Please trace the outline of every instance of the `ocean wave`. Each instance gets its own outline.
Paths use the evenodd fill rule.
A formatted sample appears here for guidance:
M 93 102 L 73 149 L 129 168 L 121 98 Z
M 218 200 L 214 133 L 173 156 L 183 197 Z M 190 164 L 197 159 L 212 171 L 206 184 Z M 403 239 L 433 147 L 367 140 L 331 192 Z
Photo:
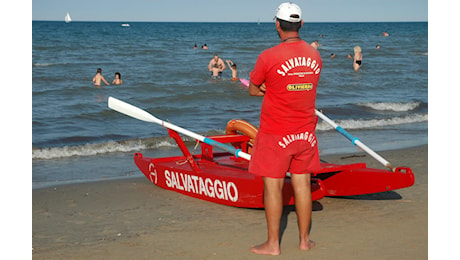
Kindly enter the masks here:
M 168 140 L 153 141 L 150 139 L 141 139 L 137 140 L 122 141 L 118 142 L 112 141 L 94 144 L 90 143 L 82 145 L 46 148 L 34 148 L 32 151 L 32 159 L 42 159 L 46 160 L 55 159 L 59 159 L 76 156 L 90 156 L 109 153 L 120 152 L 129 152 L 152 148 L 172 147 L 176 147 L 176 144 Z
M 396 117 L 383 119 L 353 120 L 337 120 L 335 123 L 345 129 L 365 129 L 382 127 L 406 124 L 418 123 L 428 121 L 428 114 L 414 114 L 409 116 L 401 117 Z M 317 126 L 316 131 L 328 131 L 334 129 L 330 125 L 323 121 L 321 121 Z
M 412 52 L 409 54 L 416 55 L 428 56 L 428 52 Z
M 147 149 L 176 148 L 177 144 L 168 136 L 120 141 L 110 141 L 103 143 L 90 143 L 82 145 L 44 148 L 32 148 L 32 159 L 40 159 L 44 160 L 61 159 L 76 156 L 92 156 L 102 154 L 121 152 L 136 152 Z M 410 116 L 381 119 L 338 120 L 334 122 L 347 130 L 358 129 L 369 129 L 397 125 L 417 123 L 428 121 L 428 114 L 415 114 Z M 320 121 L 317 125 L 316 131 L 329 131 L 334 129 L 324 121 Z M 192 138 L 184 136 L 182 138 L 187 146 L 192 146 L 197 142 Z M 225 134 L 221 130 L 213 130 L 203 134 L 207 136 Z
M 68 63 L 33 63 L 32 65 L 36 67 L 45 67 L 50 66 L 61 65 L 65 65 Z
M 374 103 L 370 102 L 360 103 L 356 104 L 359 106 L 370 108 L 375 110 L 384 111 L 407 112 L 413 110 L 419 107 L 421 103 L 422 102 L 417 102 L 413 101 L 415 102 L 380 102 Z

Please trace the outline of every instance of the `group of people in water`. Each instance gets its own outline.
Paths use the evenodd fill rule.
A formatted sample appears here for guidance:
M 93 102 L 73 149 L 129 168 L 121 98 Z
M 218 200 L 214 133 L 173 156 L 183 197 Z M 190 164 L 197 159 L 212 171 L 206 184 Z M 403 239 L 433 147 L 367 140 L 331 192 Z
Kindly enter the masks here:
M 220 79 L 222 75 L 222 73 L 226 68 L 226 66 L 223 60 L 217 55 L 219 54 L 214 54 L 214 56 L 210 61 L 208 65 L 208 69 L 211 73 L 211 78 L 216 79 Z M 228 66 L 232 72 L 232 81 L 237 81 L 238 79 L 237 73 L 238 73 L 236 65 L 233 61 L 229 60 L 225 60 Z
M 362 60 L 363 56 L 362 54 L 362 50 L 360 46 L 355 46 L 354 49 L 354 55 L 350 54 L 347 55 L 348 60 L 349 59 L 353 59 L 353 67 L 354 71 L 355 71 L 359 70 L 362 65 Z M 331 53 L 330 58 L 333 59 L 336 57 L 335 53 Z M 375 49 L 380 49 L 380 45 L 377 44 Z
M 227 67 L 222 59 L 217 55 L 219 54 L 214 54 L 208 65 L 208 69 L 211 73 L 211 79 L 220 79 L 223 72 Z M 362 50 L 360 46 L 355 46 L 353 50 L 354 50 L 354 55 L 348 54 L 347 57 L 349 59 L 353 59 L 353 68 L 355 72 L 360 69 L 362 65 L 362 58 L 363 60 Z M 98 67 L 96 75 L 93 78 L 93 82 L 95 86 L 100 86 L 103 81 L 106 85 L 110 85 L 107 81 L 102 74 L 102 69 Z M 236 63 L 230 60 L 225 60 L 232 73 L 232 81 L 238 81 L 238 73 Z M 112 85 L 120 85 L 124 83 L 119 72 L 115 72 L 114 79 L 112 82 Z M 321 46 L 317 39 L 310 44 L 316 49 Z M 386 37 L 389 36 L 389 32 L 383 32 L 382 36 Z M 205 49 L 209 49 L 206 43 L 200 48 Z M 331 53 L 330 58 L 332 59 L 336 57 L 335 53 Z M 376 49 L 380 49 L 380 45 L 376 45 Z M 198 48 L 195 43 L 194 50 Z
M 110 85 L 107 81 L 102 74 L 102 69 L 100 68 L 98 68 L 96 73 L 92 80 L 95 87 L 96 86 L 100 87 L 102 82 L 103 82 L 107 85 Z M 114 79 L 112 82 L 112 85 L 119 85 L 123 84 L 123 80 L 121 79 L 121 75 L 119 72 L 115 72 Z
M 205 44 L 201 46 L 201 49 L 207 50 L 208 48 L 207 44 L 205 42 Z M 198 49 L 197 44 L 195 44 L 194 47 L 194 49 Z
M 362 50 L 360 46 L 355 46 L 354 49 L 354 55 L 348 54 L 347 57 L 349 59 L 353 59 L 353 67 L 354 71 L 355 71 L 359 70 L 362 65 L 362 60 L 363 56 L 362 54 Z M 386 37 L 390 36 L 388 32 L 384 32 L 383 31 L 382 36 Z M 331 56 L 331 59 L 335 58 L 335 53 L 331 53 L 330 58 Z M 380 49 L 380 45 L 378 43 L 375 48 L 376 50 Z M 316 43 L 317 45 L 317 40 Z M 313 47 L 313 42 L 312 45 Z
M 360 46 L 355 46 L 354 49 L 354 56 L 353 56 L 350 54 L 347 55 L 348 60 L 353 58 L 353 67 L 354 71 L 357 71 L 362 65 L 362 50 Z M 317 39 L 310 44 L 313 48 L 318 49 L 321 45 L 321 43 L 320 45 Z M 331 53 L 330 58 L 333 59 L 336 57 L 335 53 Z M 321 34 L 320 37 L 323 37 Z
M 214 57 L 210 61 L 208 65 L 208 69 L 211 73 L 211 78 L 216 79 L 221 79 L 222 73 L 226 68 L 225 64 L 222 59 L 217 55 L 219 54 L 214 54 Z M 353 50 L 355 55 L 348 54 L 347 57 L 349 59 L 353 59 L 353 68 L 355 72 L 360 69 L 362 65 L 362 61 L 363 57 L 362 50 L 360 46 L 355 46 Z M 232 81 L 238 81 L 236 64 L 230 60 L 225 60 L 232 72 Z M 317 49 L 322 45 L 316 40 L 310 44 L 313 48 Z M 389 32 L 384 32 L 381 34 L 385 37 L 389 36 Z M 335 53 L 331 53 L 330 58 L 333 59 L 336 57 Z M 376 44 L 376 49 L 380 49 L 380 45 Z M 197 49 L 196 43 L 193 49 Z M 205 43 L 206 50 L 208 48 Z M 320 37 L 324 37 L 321 34 Z M 203 46 L 202 47 L 204 50 Z
M 238 81 L 238 77 L 237 75 L 238 73 L 236 63 L 230 60 L 225 60 L 225 63 L 224 63 L 223 59 L 218 56 L 218 54 L 214 54 L 213 58 L 212 58 L 208 64 L 208 69 L 211 73 L 211 78 L 214 79 L 221 79 L 223 71 L 228 67 L 225 64 L 226 63 L 230 69 L 232 73 L 232 81 Z M 207 44 L 205 42 L 205 44 L 201 46 L 201 48 L 207 50 L 208 48 Z M 197 44 L 195 44 L 193 48 L 198 50 Z

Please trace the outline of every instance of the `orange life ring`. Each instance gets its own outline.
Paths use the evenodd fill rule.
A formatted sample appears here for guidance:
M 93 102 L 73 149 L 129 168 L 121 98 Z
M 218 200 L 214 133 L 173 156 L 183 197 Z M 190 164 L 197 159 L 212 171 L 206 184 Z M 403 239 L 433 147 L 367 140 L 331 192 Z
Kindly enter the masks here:
M 239 119 L 233 119 L 228 122 L 225 130 L 226 134 L 236 134 L 239 132 L 249 137 L 250 139 L 249 143 L 251 147 L 252 146 L 256 137 L 258 130 L 256 127 L 246 121 Z

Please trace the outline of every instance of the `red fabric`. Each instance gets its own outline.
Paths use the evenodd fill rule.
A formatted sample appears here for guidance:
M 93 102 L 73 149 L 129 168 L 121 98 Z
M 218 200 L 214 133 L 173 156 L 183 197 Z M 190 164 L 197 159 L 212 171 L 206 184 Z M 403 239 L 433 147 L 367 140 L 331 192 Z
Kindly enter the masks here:
M 257 60 L 254 69 L 250 74 L 251 81 L 257 85 L 265 84 L 267 89 L 262 104 L 260 120 L 260 131 L 272 134 L 281 135 L 306 131 L 314 131 L 316 124 L 315 107 L 316 89 L 322 67 L 322 61 L 319 52 L 304 41 L 282 43 L 262 52 Z
M 282 136 L 269 134 L 262 132 L 258 132 L 254 145 L 248 172 L 258 175 L 274 178 L 284 178 L 287 172 L 294 174 L 307 174 L 317 171 L 321 168 L 316 138 L 314 132 L 307 132 L 291 135 Z

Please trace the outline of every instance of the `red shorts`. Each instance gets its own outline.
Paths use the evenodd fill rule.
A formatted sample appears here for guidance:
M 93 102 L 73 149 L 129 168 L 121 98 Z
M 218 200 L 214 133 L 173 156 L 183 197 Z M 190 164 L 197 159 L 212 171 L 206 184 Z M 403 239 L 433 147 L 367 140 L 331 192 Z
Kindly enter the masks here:
M 307 174 L 317 171 L 321 169 L 316 137 L 314 133 L 306 132 L 281 136 L 264 133 L 259 131 L 255 140 L 250 162 L 249 167 L 249 172 L 257 175 L 274 178 L 284 178 L 287 172 L 294 174 Z

